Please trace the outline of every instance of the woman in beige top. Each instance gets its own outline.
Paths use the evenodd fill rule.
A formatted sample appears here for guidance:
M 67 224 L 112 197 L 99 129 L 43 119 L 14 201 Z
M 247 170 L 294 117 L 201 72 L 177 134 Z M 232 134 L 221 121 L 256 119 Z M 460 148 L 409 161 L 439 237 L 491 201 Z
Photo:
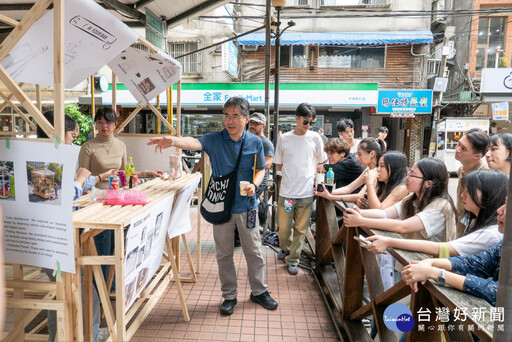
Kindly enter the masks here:
M 117 115 L 111 107 L 102 107 L 96 113 L 94 120 L 98 135 L 82 145 L 79 156 L 79 166 L 87 169 L 91 171 L 92 175 L 100 177 L 100 182 L 95 184 L 97 188 L 104 189 L 108 189 L 109 179 L 102 179 L 100 174 L 112 169 L 125 170 L 127 162 L 127 156 L 126 145 L 121 141 L 114 137 L 113 133 L 117 126 Z M 158 169 L 154 171 L 140 171 L 134 173 L 140 178 L 155 177 L 164 173 Z

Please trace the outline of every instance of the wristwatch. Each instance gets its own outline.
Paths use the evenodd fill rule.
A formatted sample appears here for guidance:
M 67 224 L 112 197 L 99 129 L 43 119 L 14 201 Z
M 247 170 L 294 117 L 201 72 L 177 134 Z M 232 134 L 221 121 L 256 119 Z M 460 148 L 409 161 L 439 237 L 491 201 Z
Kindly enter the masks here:
M 439 272 L 438 276 L 437 281 L 440 285 L 444 285 L 446 284 L 445 271 L 444 269 L 441 269 Z

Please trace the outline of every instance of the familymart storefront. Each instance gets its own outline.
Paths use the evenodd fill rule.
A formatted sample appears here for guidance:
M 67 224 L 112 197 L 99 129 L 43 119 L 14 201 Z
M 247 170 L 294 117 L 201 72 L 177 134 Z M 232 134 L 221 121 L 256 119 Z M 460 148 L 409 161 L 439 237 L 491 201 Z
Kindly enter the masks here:
M 348 117 L 353 119 L 357 126 L 361 126 L 358 122 L 369 113 L 369 108 L 377 105 L 378 93 L 378 83 L 281 83 L 280 88 L 279 101 L 280 115 L 279 122 L 283 131 L 289 130 L 294 124 L 294 111 L 298 104 L 306 102 L 314 106 L 317 111 L 316 129 L 323 128 L 327 135 L 336 134 L 335 123 L 341 117 Z M 263 112 L 265 99 L 264 83 L 183 83 L 181 94 L 182 116 L 182 135 L 191 136 L 198 136 L 223 129 L 222 107 L 226 100 L 234 96 L 239 96 L 248 100 L 251 105 L 251 111 L 258 111 Z M 129 133 L 156 133 L 156 116 L 148 110 L 135 117 L 127 128 Z M 123 84 L 117 84 L 117 103 L 120 108 L 121 115 L 139 104 Z M 112 91 L 110 86 L 108 91 L 103 94 L 101 101 L 102 105 L 110 105 L 112 101 Z M 167 95 L 163 92 L 160 96 L 160 107 L 166 114 L 167 100 Z M 269 100 L 273 109 L 274 88 L 271 83 Z M 177 101 L 177 91 L 173 88 L 172 102 L 175 109 Z M 166 128 L 162 125 L 161 132 L 166 132 Z M 157 105 L 155 98 L 151 104 Z

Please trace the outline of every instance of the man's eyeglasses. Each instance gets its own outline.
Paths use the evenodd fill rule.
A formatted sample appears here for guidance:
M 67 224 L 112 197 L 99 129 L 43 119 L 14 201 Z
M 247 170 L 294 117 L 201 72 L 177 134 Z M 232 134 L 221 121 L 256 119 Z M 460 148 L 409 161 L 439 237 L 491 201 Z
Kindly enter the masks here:
M 313 126 L 315 123 L 314 119 L 313 121 L 304 120 L 301 122 L 305 125 L 309 125 Z
M 249 125 L 251 125 L 258 126 L 262 124 L 261 122 L 251 121 L 249 121 Z
M 235 114 L 230 116 L 230 115 L 225 114 L 224 116 L 224 120 L 227 121 L 231 120 L 233 121 L 237 121 L 242 119 L 244 117 L 241 115 Z
M 417 176 L 413 174 L 412 175 L 412 171 L 408 171 L 407 174 L 408 177 L 413 178 L 424 179 L 424 177 L 422 176 Z

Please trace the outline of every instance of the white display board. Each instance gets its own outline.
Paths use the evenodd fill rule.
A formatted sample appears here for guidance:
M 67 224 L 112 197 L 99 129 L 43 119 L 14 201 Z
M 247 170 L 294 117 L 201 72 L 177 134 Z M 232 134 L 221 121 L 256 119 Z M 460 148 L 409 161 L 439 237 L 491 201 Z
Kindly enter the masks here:
M 60 267 L 62 271 L 75 273 L 73 234 L 72 207 L 74 192 L 73 183 L 79 148 L 78 146 L 39 142 L 1 140 L 0 145 L 0 167 L 5 178 L 9 178 L 9 193 L 0 197 L 0 204 L 4 210 L 4 226 L 5 234 L 3 245 L 6 262 L 42 267 L 53 269 Z
M 137 34 L 126 25 L 95 2 L 91 0 L 67 0 L 64 2 L 65 22 L 64 80 L 66 88 L 71 88 L 89 77 L 137 40 Z M 4 59 L 1 64 L 15 81 L 52 86 L 54 82 L 53 62 L 54 58 L 53 30 L 54 10 L 52 9 L 46 13 L 34 23 Z
M 181 79 L 182 67 L 180 63 L 164 52 L 152 53 L 147 52 L 129 47 L 107 65 L 112 69 L 112 70 L 126 86 L 130 92 L 138 102 L 147 102 L 155 98 L 161 93 Z
M 169 238 L 173 238 L 189 232 L 190 232 L 192 228 L 190 218 L 190 210 L 191 200 L 194 193 L 198 186 L 201 179 L 202 178 L 198 177 L 192 181 L 181 189 L 179 194 L 177 198 L 171 214 L 171 217 L 168 228 L 168 232 Z
M 127 311 L 135 301 L 146 285 L 157 271 L 161 263 L 165 243 L 166 233 L 166 227 L 168 227 L 172 205 L 173 205 L 174 195 L 170 195 L 155 205 L 149 208 L 147 212 L 132 219 L 126 236 L 125 277 L 125 310 Z
M 155 153 L 155 145 L 146 145 L 149 141 L 150 137 L 146 136 L 132 136 L 120 135 L 116 137 L 125 144 L 129 156 L 133 157 L 134 166 L 136 171 L 151 170 L 161 170 L 165 172 L 169 172 L 169 156 L 176 154 L 176 149 L 174 146 L 165 150 L 161 153 Z

